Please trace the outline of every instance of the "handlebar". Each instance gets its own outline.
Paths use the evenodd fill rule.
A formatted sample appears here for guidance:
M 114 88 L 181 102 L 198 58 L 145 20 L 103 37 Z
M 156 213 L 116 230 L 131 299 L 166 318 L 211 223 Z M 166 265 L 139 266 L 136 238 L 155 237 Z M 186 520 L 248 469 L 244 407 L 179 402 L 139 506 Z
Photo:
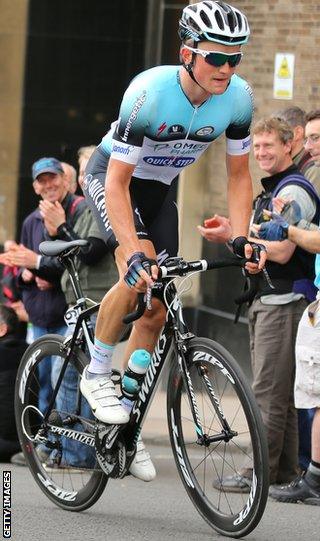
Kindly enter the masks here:
M 169 258 L 166 264 L 159 267 L 158 277 L 161 279 L 166 278 L 173 278 L 179 276 L 184 276 L 192 272 L 203 272 L 219 268 L 234 267 L 243 267 L 247 260 L 248 259 L 235 257 L 231 258 L 217 259 L 213 261 L 209 261 L 204 259 L 189 262 L 185 261 L 181 258 Z M 126 315 L 123 319 L 123 323 L 128 324 L 140 318 L 143 314 L 147 306 L 147 298 L 150 293 L 147 289 L 147 293 L 138 293 L 138 302 L 137 309 L 133 312 Z
M 123 319 L 123 323 L 127 325 L 140 318 L 144 313 L 146 308 L 146 304 L 145 295 L 144 293 L 138 293 L 138 303 L 137 307 L 135 311 L 126 315 Z

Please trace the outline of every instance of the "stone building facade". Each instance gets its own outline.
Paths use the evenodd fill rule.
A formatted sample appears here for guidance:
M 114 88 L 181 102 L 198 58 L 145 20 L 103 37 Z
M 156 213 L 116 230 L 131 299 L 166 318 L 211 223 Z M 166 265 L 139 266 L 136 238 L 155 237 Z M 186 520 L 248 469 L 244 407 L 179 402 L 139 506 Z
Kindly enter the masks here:
M 232 4 L 245 12 L 250 23 L 251 37 L 248 45 L 243 46 L 244 58 L 237 72 L 249 82 L 253 89 L 255 104 L 255 120 L 276 110 L 291 105 L 298 105 L 307 111 L 320 107 L 320 3 L 316 0 L 268 0 L 262 3 L 255 0 L 232 0 Z M 203 244 L 194 227 L 195 223 L 202 223 L 203 218 L 216 213 L 227 213 L 226 196 L 225 142 L 222 136 L 204 155 L 200 161 L 184 172 L 180 188 L 180 205 L 182 209 L 181 231 L 187 232 L 182 238 L 182 252 L 191 256 L 191 249 L 194 258 L 202 253 Z M 276 53 L 293 53 L 295 57 L 293 100 L 281 100 L 273 98 L 274 61 Z M 255 193 L 259 188 L 259 180 L 261 173 L 251 157 L 250 161 Z
M 123 32 L 123 3 L 100 0 L 74 2 L 62 0 L 0 0 L 0 63 L 1 67 L 0 92 L 0 245 L 8 238 L 19 237 L 19 223 L 35 202 L 31 201 L 30 165 L 35 158 L 48 153 L 66 161 L 78 145 L 97 143 L 117 114 L 117 104 L 130 77 L 146 67 L 160 63 L 176 63 L 178 56 L 177 22 L 185 2 L 181 0 L 126 0 L 127 32 Z M 253 87 L 257 119 L 287 105 L 297 105 L 307 110 L 320 107 L 320 34 L 320 4 L 318 0 L 230 0 L 233 5 L 243 10 L 248 16 L 252 34 L 249 44 L 243 48 L 245 54 L 239 72 Z M 181 231 L 180 253 L 187 259 L 220 254 L 225 249 L 202 241 L 195 226 L 214 213 L 226 214 L 225 140 L 222 136 L 203 156 L 200 160 L 181 175 L 179 186 L 180 227 Z M 195 280 L 184 301 L 190 306 L 190 316 L 197 331 L 222 342 L 242 360 L 244 367 L 248 366 L 248 345 L 245 316 L 236 327 L 232 324 L 233 298 L 240 287 L 239 273 L 225 271 L 221 273 L 209 273 Z M 274 61 L 276 52 L 295 54 L 293 100 L 274 100 L 273 95 Z M 261 174 L 251 157 L 251 167 L 255 193 Z M 113 24 L 104 24 L 110 18 Z

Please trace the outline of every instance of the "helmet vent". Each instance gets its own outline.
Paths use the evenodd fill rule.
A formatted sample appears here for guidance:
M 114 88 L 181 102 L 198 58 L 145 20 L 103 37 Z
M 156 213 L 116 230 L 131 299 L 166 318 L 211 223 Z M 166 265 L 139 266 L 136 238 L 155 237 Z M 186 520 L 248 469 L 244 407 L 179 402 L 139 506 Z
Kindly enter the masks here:
M 227 15 L 227 17 L 229 25 L 231 32 L 234 32 L 236 25 L 236 18 L 234 14 L 235 13 L 229 12 Z
M 201 30 L 198 24 L 194 21 L 190 21 L 189 23 L 190 27 L 192 27 L 195 31 L 200 33 L 201 31 Z
M 212 25 L 210 20 L 207 14 L 202 10 L 201 10 L 199 14 L 203 22 L 207 27 L 208 28 L 212 28 Z
M 239 31 L 241 32 L 242 28 L 242 20 L 240 15 L 237 11 L 236 14 L 236 16 L 237 18 Z
M 205 1 L 202 3 L 208 7 L 208 8 L 212 10 L 213 8 L 212 2 L 206 1 Z
M 215 14 L 215 18 L 218 25 L 221 30 L 224 30 L 224 22 L 221 15 L 219 11 L 216 11 Z

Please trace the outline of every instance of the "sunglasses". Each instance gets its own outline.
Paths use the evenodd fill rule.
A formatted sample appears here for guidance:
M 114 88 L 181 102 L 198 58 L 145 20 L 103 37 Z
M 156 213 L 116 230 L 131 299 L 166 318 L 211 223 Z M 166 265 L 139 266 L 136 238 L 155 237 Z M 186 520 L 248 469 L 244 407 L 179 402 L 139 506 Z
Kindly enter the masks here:
M 215 67 L 220 67 L 227 63 L 233 68 L 240 64 L 242 59 L 243 53 L 239 52 L 240 53 L 224 53 L 216 51 L 207 51 L 200 49 L 190 47 L 185 45 L 184 47 L 193 52 L 202 56 L 205 60 L 205 62 Z

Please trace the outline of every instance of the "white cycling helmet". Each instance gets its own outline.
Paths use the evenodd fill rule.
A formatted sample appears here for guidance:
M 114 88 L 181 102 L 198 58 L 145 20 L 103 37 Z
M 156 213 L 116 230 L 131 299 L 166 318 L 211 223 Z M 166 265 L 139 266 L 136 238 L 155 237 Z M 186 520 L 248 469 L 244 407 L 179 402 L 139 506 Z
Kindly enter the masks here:
M 221 1 L 214 1 L 208 0 L 189 5 L 183 9 L 182 16 L 179 22 L 179 35 L 182 40 L 191 39 L 195 42 L 204 41 L 212 41 L 227 45 L 236 45 L 245 43 L 249 40 L 250 31 L 247 17 L 237 9 L 226 3 Z

